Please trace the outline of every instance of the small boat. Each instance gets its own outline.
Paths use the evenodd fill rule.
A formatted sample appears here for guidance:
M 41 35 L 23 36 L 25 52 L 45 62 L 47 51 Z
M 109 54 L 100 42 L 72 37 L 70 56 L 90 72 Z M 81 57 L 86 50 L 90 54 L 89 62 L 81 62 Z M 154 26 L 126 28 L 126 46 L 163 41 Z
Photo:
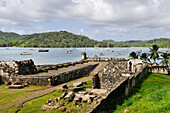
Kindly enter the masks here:
M 103 56 L 104 55 L 103 51 L 101 54 L 100 52 L 100 56 Z
M 49 50 L 47 49 L 39 49 L 38 52 L 49 52 Z
M 70 54 L 74 51 L 70 50 L 69 50 L 65 53 Z
M 22 52 L 24 53 L 20 53 L 20 55 L 32 55 L 32 53 L 26 52 Z

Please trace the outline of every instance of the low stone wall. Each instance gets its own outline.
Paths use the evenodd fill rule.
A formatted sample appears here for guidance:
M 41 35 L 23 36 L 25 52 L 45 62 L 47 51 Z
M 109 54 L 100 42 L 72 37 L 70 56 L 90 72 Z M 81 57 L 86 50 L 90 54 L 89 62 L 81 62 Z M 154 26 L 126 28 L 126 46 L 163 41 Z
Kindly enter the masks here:
M 54 86 L 59 84 L 64 83 L 77 78 L 83 77 L 84 75 L 88 75 L 98 64 L 97 62 L 96 64 L 86 65 L 88 66 L 81 67 L 71 70 L 70 70 L 57 74 L 54 73 L 54 75 L 48 76 L 39 76 L 39 77 L 35 75 L 29 76 L 21 76 L 17 77 L 18 81 L 28 81 L 26 82 L 30 85 L 41 85 L 45 86 L 46 85 L 50 85 Z
M 129 77 L 125 77 L 115 83 L 112 88 L 105 96 L 106 97 L 102 99 L 94 108 L 96 108 L 91 111 L 93 113 L 97 113 L 102 111 L 103 110 L 107 110 L 111 108 L 112 109 L 116 108 L 116 105 L 120 103 L 127 95 L 128 97 L 128 95 L 137 82 L 145 75 L 148 73 L 148 66 L 145 66 L 142 70 L 134 75 Z
M 168 66 L 150 66 L 149 68 L 149 72 L 155 73 L 168 74 L 170 75 L 170 70 Z

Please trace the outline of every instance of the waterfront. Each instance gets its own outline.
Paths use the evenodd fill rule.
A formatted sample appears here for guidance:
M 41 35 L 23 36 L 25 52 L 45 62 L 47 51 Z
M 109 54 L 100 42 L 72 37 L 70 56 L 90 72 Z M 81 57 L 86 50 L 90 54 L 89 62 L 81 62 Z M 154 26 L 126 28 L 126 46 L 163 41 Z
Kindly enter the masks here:
M 141 52 L 149 53 L 149 48 L 145 47 L 140 47 L 122 48 L 108 48 L 110 49 L 102 48 L 43 48 L 45 49 L 49 49 L 49 52 L 38 52 L 39 48 L 19 48 L 17 47 L 13 48 L 11 47 L 7 48 L 1 47 L 0 50 L 0 61 L 4 61 L 21 60 L 25 60 L 32 59 L 35 63 L 36 65 L 47 64 L 57 64 L 61 63 L 70 62 L 81 60 L 81 54 L 82 52 L 86 52 L 88 57 L 93 57 L 96 55 L 103 57 L 116 58 L 128 58 L 129 54 L 133 51 L 137 52 L 141 50 L 143 51 Z M 170 53 L 170 50 L 165 48 L 164 49 L 160 48 L 159 51 L 164 52 L 169 51 Z M 30 55 L 21 55 L 19 54 L 23 52 L 28 52 L 32 54 Z M 66 52 L 70 50 L 73 52 L 69 53 L 68 53 Z M 102 55 L 100 54 L 103 53 Z

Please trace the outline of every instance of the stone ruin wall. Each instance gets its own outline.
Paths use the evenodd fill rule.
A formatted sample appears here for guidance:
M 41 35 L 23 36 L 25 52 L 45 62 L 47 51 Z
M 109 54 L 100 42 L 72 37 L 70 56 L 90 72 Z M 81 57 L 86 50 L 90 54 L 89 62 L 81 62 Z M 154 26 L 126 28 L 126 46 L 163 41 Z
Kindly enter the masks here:
M 44 76 L 38 77 L 34 76 L 36 77 L 32 76 L 23 76 L 19 77 L 21 76 L 17 77 L 18 82 L 19 81 L 28 81 L 26 82 L 30 85 L 39 85 L 43 86 L 50 85 L 54 86 L 62 83 L 68 82 L 68 81 L 76 79 L 85 76 L 83 75 L 87 75 L 99 64 L 97 63 L 95 64 L 86 66 L 71 70 L 70 71 L 66 71 L 62 73 L 55 75 L 55 74 L 51 76 Z
M 100 70 L 97 74 L 93 76 L 92 81 L 93 88 L 100 88 L 105 89 L 109 88 L 118 81 L 120 80 L 118 79 L 122 79 L 125 77 L 121 75 L 124 73 L 131 73 L 128 70 L 128 64 L 127 66 L 128 60 L 115 58 L 116 59 L 112 60 L 112 62 L 107 64 L 104 68 L 105 69 Z
M 23 74 L 21 75 L 32 74 L 37 73 L 37 71 L 33 61 L 30 59 L 31 60 L 17 61 L 0 61 L 0 69 L 1 83 L 10 82 L 11 82 L 15 81 L 17 76 Z
M 149 66 L 149 72 L 156 73 L 166 74 L 170 75 L 170 68 L 167 66 Z
M 144 66 L 139 72 L 134 75 L 129 77 L 125 77 L 121 79 L 119 79 L 119 81 L 111 87 L 110 91 L 106 94 L 105 93 L 105 98 L 104 98 L 95 106 L 93 110 L 89 111 L 92 113 L 95 113 L 102 112 L 102 110 L 107 110 L 111 108 L 111 109 L 116 108 L 117 104 L 121 101 L 123 101 L 126 96 L 128 96 L 128 95 L 137 82 L 144 76 L 148 73 L 148 67 L 149 66 L 145 65 Z

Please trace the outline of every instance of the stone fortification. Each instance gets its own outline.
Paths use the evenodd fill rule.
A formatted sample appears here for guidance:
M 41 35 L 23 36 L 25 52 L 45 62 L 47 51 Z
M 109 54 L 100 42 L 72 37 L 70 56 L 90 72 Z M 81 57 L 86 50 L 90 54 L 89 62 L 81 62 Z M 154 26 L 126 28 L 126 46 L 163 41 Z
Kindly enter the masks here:
M 37 73 L 37 71 L 35 67 L 34 62 L 30 59 L 31 60 L 17 61 L 0 61 L 0 72 L 1 80 L 3 83 L 6 82 L 10 82 L 15 81 L 15 80 L 17 76 L 22 74 L 23 75 L 29 74 L 33 74 Z
M 116 106 L 120 101 L 124 101 L 123 100 L 130 92 L 135 85 L 142 77 L 148 73 L 148 66 L 144 64 L 142 69 L 136 73 L 130 76 L 126 76 L 119 79 L 115 82 L 114 83 L 113 85 L 112 83 L 112 87 L 107 88 L 106 87 L 107 91 L 102 98 L 101 98 L 97 100 L 96 101 L 97 104 L 93 106 L 96 106 L 93 108 L 96 108 L 87 112 L 90 112 L 95 113 L 102 112 L 102 110 L 108 110 L 110 107 L 111 109 L 116 108 Z M 111 70 L 110 72 L 112 73 Z M 109 85 L 109 80 L 108 83 Z
M 166 74 L 170 75 L 170 68 L 167 66 L 149 66 L 149 72 L 156 73 Z
M 63 68 L 56 70 L 49 70 L 48 72 L 42 73 L 31 75 L 21 75 L 17 76 L 17 81 L 28 81 L 28 84 L 31 85 L 53 85 L 53 86 L 63 83 L 67 82 L 74 79 L 82 77 L 89 74 L 98 64 L 99 63 L 86 63 L 84 64 L 77 64 L 77 65 L 65 68 Z

